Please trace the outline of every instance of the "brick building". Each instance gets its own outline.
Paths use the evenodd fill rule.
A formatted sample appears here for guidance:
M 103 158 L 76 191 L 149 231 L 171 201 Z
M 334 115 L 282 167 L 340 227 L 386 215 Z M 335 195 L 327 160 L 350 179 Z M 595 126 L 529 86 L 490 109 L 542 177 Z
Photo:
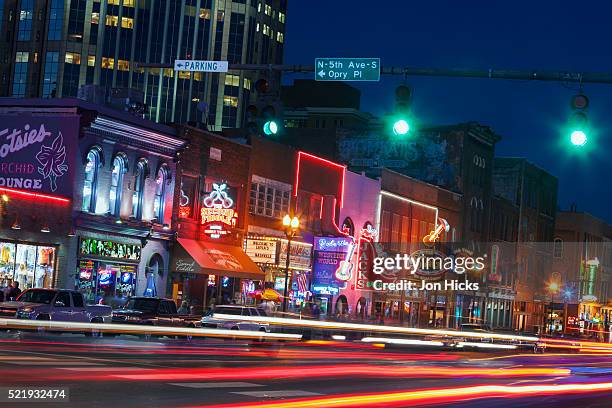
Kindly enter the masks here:
M 4 206 L 0 236 L 2 251 L 0 269 L 3 280 L 17 279 L 23 288 L 44 287 L 78 288 L 89 302 L 102 300 L 113 305 L 119 304 L 129 295 L 155 292 L 166 285 L 170 241 L 172 237 L 173 194 L 176 177 L 175 160 L 184 143 L 173 129 L 79 100 L 71 99 L 36 100 L 24 99 L 1 99 L 0 112 L 4 126 L 2 144 L 22 131 L 38 129 L 36 142 L 2 155 L 0 162 L 0 188 L 8 200 Z
M 554 281 L 555 302 L 552 302 L 552 312 L 557 316 L 554 330 L 572 334 L 581 332 L 591 336 L 600 331 L 609 331 L 612 324 L 612 226 L 588 213 L 578 212 L 574 206 L 570 211 L 557 211 L 556 218 L 553 252 L 553 267 Z
M 516 294 L 513 313 L 513 327 L 518 330 L 541 331 L 545 323 L 545 308 L 551 297 L 546 288 L 552 276 L 552 247 L 555 224 L 558 182 L 555 177 L 524 159 L 518 158 L 496 158 L 494 165 L 494 192 L 516 208 L 511 212 L 519 211 L 510 218 L 516 222 L 512 227 L 506 227 L 516 236 L 515 245 L 515 261 L 512 270 Z
M 187 142 L 187 147 L 181 156 L 178 168 L 178 180 L 175 196 L 179 204 L 173 215 L 177 222 L 177 241 L 173 248 L 168 293 L 179 303 L 184 300 L 197 308 L 205 308 L 212 303 L 229 303 L 232 299 L 245 304 L 247 294 L 254 291 L 255 282 L 263 281 L 264 274 L 243 251 L 242 244 L 247 228 L 251 147 L 194 127 L 180 126 L 177 133 Z

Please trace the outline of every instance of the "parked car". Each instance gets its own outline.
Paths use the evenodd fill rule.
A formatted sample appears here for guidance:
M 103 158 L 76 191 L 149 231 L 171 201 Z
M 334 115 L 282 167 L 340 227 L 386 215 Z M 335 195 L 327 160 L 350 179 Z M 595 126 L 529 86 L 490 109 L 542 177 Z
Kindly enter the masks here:
M 217 306 L 205 314 L 201 320 L 202 327 L 235 330 L 244 330 L 269 332 L 269 324 L 253 321 L 249 321 L 235 320 L 227 316 L 228 315 L 241 316 L 266 317 L 266 313 L 261 309 L 254 307 L 231 305 L 224 305 L 220 306 Z M 226 315 L 220 317 L 218 315 Z
M 176 327 L 200 327 L 200 316 L 187 314 L 178 314 L 175 302 L 171 299 L 165 299 L 153 297 L 131 296 L 127 301 L 123 307 L 112 312 L 112 323 L 135 324 Z
M 109 306 L 99 305 L 85 305 L 84 299 L 81 293 L 72 290 L 54 289 L 28 289 L 20 294 L 15 301 L 3 302 L 0 303 L 0 317 L 4 317 L 24 319 L 76 322 L 110 323 L 112 311 Z

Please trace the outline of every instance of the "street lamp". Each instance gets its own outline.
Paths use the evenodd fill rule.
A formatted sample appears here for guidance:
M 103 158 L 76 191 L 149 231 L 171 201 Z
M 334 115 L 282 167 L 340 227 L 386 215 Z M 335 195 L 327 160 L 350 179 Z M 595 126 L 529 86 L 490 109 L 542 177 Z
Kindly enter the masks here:
M 553 330 L 552 326 L 553 322 L 554 299 L 554 297 L 555 293 L 559 291 L 560 288 L 558 282 L 554 281 L 548 284 L 548 290 L 550 291 L 551 295 L 551 302 L 549 316 L 549 321 L 548 325 L 549 333 L 552 334 Z
M 286 214 L 283 219 L 283 224 L 288 243 L 287 244 L 286 262 L 285 269 L 285 277 L 283 299 L 283 305 L 282 309 L 285 313 L 287 309 L 288 285 L 289 276 L 290 258 L 291 240 L 295 237 L 298 231 L 299 227 L 299 220 L 297 216 L 292 217 L 288 214 Z

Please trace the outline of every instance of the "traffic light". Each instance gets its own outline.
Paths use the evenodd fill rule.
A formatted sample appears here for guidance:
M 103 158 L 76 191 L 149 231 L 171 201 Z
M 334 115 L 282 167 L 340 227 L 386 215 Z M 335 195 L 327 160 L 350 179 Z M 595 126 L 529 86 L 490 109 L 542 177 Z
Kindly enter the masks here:
M 410 107 L 411 91 L 409 87 L 404 85 L 399 85 L 395 91 L 395 114 L 393 117 L 392 130 L 394 135 L 399 136 L 405 136 L 411 131 L 410 120 Z
M 276 135 L 280 132 L 282 121 L 279 112 L 281 111 L 280 106 L 279 95 L 271 91 L 271 87 L 270 83 L 267 79 L 261 78 L 255 82 L 255 90 L 257 94 L 257 98 L 256 103 L 247 107 L 245 114 L 245 123 L 247 129 L 250 134 L 262 134 L 266 136 L 271 136 Z
M 399 119 L 394 122 L 393 127 L 393 133 L 396 135 L 404 135 L 408 133 L 410 129 L 410 127 L 408 123 L 405 119 Z
M 573 97 L 571 101 L 571 107 L 574 111 L 570 117 L 569 122 L 569 135 L 571 144 L 576 147 L 582 147 L 587 143 L 588 137 L 588 119 L 585 112 L 588 106 L 589 101 L 585 94 L 578 94 Z
M 276 135 L 278 131 L 278 125 L 275 121 L 271 120 L 270 121 L 266 121 L 263 126 L 263 130 L 264 134 L 269 136 L 272 135 Z

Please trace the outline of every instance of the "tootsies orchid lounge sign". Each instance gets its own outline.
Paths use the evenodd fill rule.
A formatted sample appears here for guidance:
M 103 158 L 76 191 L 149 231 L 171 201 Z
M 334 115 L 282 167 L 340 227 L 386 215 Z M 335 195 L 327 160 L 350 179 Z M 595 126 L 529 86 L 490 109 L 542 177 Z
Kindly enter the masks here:
M 79 121 L 78 116 L 42 116 L 1 114 L 0 119 L 0 187 L 10 188 L 67 197 L 72 197 L 74 173 L 74 163 L 76 156 L 78 139 Z

